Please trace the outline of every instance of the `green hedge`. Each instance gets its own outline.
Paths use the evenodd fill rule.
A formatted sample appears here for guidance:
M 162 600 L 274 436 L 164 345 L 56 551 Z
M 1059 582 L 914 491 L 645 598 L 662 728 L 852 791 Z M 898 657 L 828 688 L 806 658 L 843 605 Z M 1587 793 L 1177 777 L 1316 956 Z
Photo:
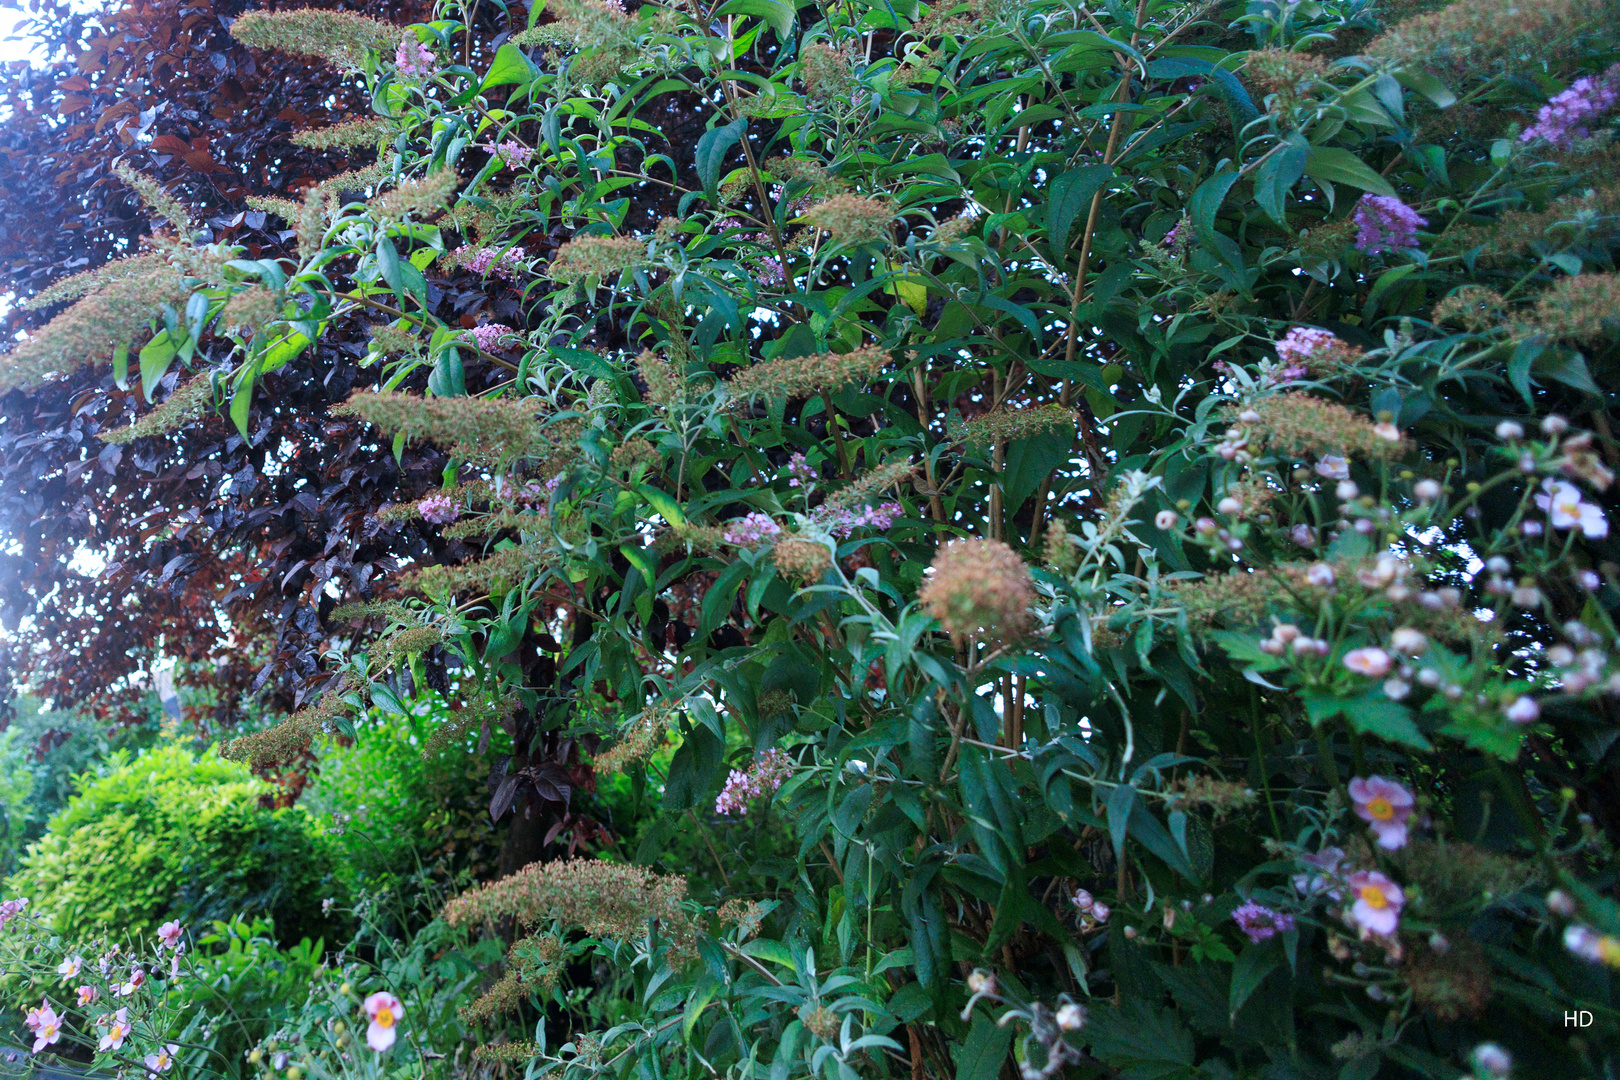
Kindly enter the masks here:
M 284 942 L 334 936 L 322 913 L 322 901 L 339 888 L 330 846 L 310 829 L 301 810 L 266 810 L 260 800 L 273 789 L 242 766 L 208 752 L 197 758 L 179 747 L 155 749 L 135 759 L 119 754 L 103 777 L 85 779 L 64 810 L 52 817 L 45 836 L 29 848 L 9 886 L 14 895 L 28 896 L 57 932 L 76 940 L 99 934 L 145 934 L 172 916 L 194 925 L 242 914 L 272 916 Z

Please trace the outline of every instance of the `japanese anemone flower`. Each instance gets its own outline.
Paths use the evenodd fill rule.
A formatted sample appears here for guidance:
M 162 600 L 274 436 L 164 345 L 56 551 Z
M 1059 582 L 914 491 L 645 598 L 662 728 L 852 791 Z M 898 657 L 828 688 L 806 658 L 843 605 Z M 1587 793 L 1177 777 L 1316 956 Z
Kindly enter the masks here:
M 381 1052 L 392 1046 L 396 1038 L 396 1026 L 402 1014 L 402 1006 L 398 999 L 387 992 L 380 991 L 367 997 L 363 1003 L 370 1022 L 366 1034 L 366 1042 L 374 1051 Z

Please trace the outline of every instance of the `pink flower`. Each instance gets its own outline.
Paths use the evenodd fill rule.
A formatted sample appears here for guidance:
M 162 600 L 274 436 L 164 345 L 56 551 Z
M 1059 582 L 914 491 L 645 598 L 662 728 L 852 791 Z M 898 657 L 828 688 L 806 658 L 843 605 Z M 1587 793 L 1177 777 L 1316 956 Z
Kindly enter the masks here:
M 536 151 L 513 140 L 509 140 L 499 144 L 496 149 L 499 155 L 509 164 L 516 167 L 521 167 L 527 164 Z
M 846 538 L 859 528 L 871 527 L 886 531 L 896 520 L 904 516 L 904 509 L 900 504 L 891 502 L 874 507 L 818 509 L 815 515 L 816 523 L 840 538 Z
M 1536 721 L 1540 715 L 1539 705 L 1534 698 L 1524 695 L 1520 695 L 1504 707 L 1504 716 L 1511 722 L 1517 724 L 1527 724 Z
M 68 979 L 76 977 L 81 970 L 83 962 L 82 957 L 75 955 L 69 955 L 56 968 L 57 973 Z
M 164 946 L 171 949 L 175 948 L 183 936 L 184 928 L 177 920 L 171 920 L 161 925 L 158 930 L 158 935 Z
M 36 1035 L 32 1050 L 36 1054 L 59 1040 L 61 1032 L 61 1019 L 47 1003 L 42 1002 L 40 1010 L 30 1010 L 30 1026 Z
M 1275 352 L 1286 367 L 1282 373 L 1287 378 L 1301 378 L 1308 374 L 1310 361 L 1322 354 L 1346 349 L 1345 344 L 1329 331 L 1311 327 L 1296 326 L 1290 329 L 1286 335 L 1275 344 Z
M 462 265 L 475 273 L 486 274 L 508 280 L 513 279 L 517 273 L 526 269 L 520 261 L 523 253 L 520 249 L 512 248 L 502 253 L 501 249 L 494 247 L 485 247 L 469 254 L 467 245 L 457 249 L 455 256 Z
M 506 338 L 517 334 L 514 328 L 503 324 L 493 323 L 477 326 L 468 331 L 479 349 L 485 352 L 492 352 Z
M 772 255 L 761 259 L 755 275 L 760 284 L 777 289 L 787 283 L 787 276 L 780 260 Z
M 1397 782 L 1374 775 L 1365 779 L 1358 777 L 1349 782 L 1349 791 L 1356 815 L 1370 824 L 1380 847 L 1390 850 L 1402 848 L 1407 842 L 1407 821 L 1411 814 L 1415 799 L 1411 792 Z
M 716 800 L 715 809 L 717 814 L 745 816 L 751 800 L 774 793 L 792 775 L 794 762 L 785 751 L 774 749 L 767 751 L 746 770 L 731 770 L 726 785 Z
M 787 469 L 790 477 L 789 486 L 794 488 L 813 483 L 819 479 L 819 474 L 816 468 L 808 463 L 807 457 L 802 453 L 795 453 L 790 457 Z
M 1428 222 L 1397 197 L 1366 194 L 1360 199 L 1352 216 L 1359 230 L 1354 246 L 1367 254 L 1377 254 L 1384 251 L 1416 247 L 1416 231 Z
M 100 1052 L 120 1049 L 130 1033 L 130 1026 L 127 1016 L 127 1008 L 121 1008 L 112 1016 L 103 1016 L 97 1022 L 98 1026 L 107 1026 L 108 1030 L 102 1036 L 97 1046 Z
M 414 77 L 420 77 L 432 74 L 436 65 L 435 53 L 425 44 L 419 41 L 413 33 L 406 32 L 396 50 L 395 63 L 401 74 Z
M 1392 666 L 1392 659 L 1386 651 L 1377 647 L 1365 647 L 1349 651 L 1343 658 L 1345 666 L 1356 673 L 1370 677 L 1381 678 L 1389 672 Z
M 417 509 L 425 521 L 436 524 L 445 524 L 455 521 L 460 515 L 461 511 L 459 503 L 447 495 L 437 494 L 421 499 L 417 505 Z
M 1542 484 L 1545 494 L 1535 496 L 1537 506 L 1549 513 L 1550 521 L 1555 528 L 1566 529 L 1579 528 L 1587 538 L 1598 539 L 1607 536 L 1608 526 L 1603 510 L 1598 505 L 1585 503 L 1578 488 L 1573 483 L 1547 478 Z
M 1292 930 L 1295 924 L 1292 915 L 1276 911 L 1258 903 L 1250 901 L 1233 910 L 1232 917 L 1254 944 L 1274 937 L 1277 933 Z
M 1585 77 L 1577 80 L 1566 90 L 1550 99 L 1538 112 L 1537 121 L 1521 134 L 1521 141 L 1526 142 L 1543 139 L 1559 147 L 1568 147 L 1577 141 L 1591 138 L 1590 122 L 1614 108 L 1620 97 L 1620 65 L 1614 65 L 1599 77 Z
M 755 512 L 729 524 L 722 534 L 726 542 L 741 546 L 754 546 L 766 543 L 780 535 L 783 530 L 770 516 L 760 512 Z
M 146 1055 L 144 1061 L 150 1075 L 155 1076 L 160 1073 L 169 1071 L 174 1063 L 174 1056 L 179 1050 L 178 1044 L 171 1043 L 164 1046 L 160 1046 L 157 1051 Z
M 78 1005 L 82 1008 L 96 1001 L 99 996 L 99 992 L 96 987 L 89 985 L 82 985 L 77 988 Z
M 146 974 L 142 968 L 136 967 L 131 970 L 130 979 L 114 989 L 114 996 L 129 997 L 135 994 L 145 982 Z
M 27 906 L 29 902 L 27 898 L 19 898 L 0 902 L 0 930 L 12 918 L 21 913 Z
M 1386 936 L 1394 933 L 1399 923 L 1399 914 L 1406 901 L 1401 887 L 1379 871 L 1361 871 L 1350 876 L 1348 882 L 1354 901 L 1349 913 L 1350 921 L 1367 933 Z
M 395 1041 L 397 1024 L 402 1015 L 402 1006 L 398 999 L 389 993 L 380 991 L 367 997 L 364 1002 L 364 1007 L 370 1022 L 367 1031 L 366 1040 L 369 1047 L 378 1052 L 386 1051 Z
M 1349 463 L 1343 456 L 1331 455 L 1323 455 L 1315 468 L 1317 474 L 1327 479 L 1342 480 L 1349 478 Z
M 1325 895 L 1337 900 L 1343 894 L 1336 884 L 1339 878 L 1339 869 L 1345 857 L 1343 849 L 1336 847 L 1326 847 L 1314 854 L 1301 856 L 1299 861 L 1319 872 L 1312 874 L 1299 874 L 1292 877 L 1292 884 L 1299 893 L 1306 896 Z

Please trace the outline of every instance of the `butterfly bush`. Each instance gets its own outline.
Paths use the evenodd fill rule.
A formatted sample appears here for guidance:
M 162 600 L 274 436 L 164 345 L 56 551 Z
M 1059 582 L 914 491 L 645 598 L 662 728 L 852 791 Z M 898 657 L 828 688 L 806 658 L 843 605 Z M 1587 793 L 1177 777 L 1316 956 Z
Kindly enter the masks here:
M 1615 791 L 1620 559 L 1612 546 L 1620 192 L 1610 135 L 1614 3 L 1248 4 L 834 6 L 787 12 L 566 0 L 485 40 L 467 8 L 445 5 L 432 26 L 464 62 L 442 67 L 410 28 L 376 27 L 334 49 L 391 124 L 367 200 L 289 206 L 306 249 L 272 273 L 235 251 L 211 277 L 166 247 L 149 266 L 222 308 L 248 287 L 371 335 L 369 378 L 330 421 L 377 445 L 431 444 L 445 454 L 442 486 L 379 516 L 376 529 L 438 527 L 374 644 L 329 657 L 325 697 L 229 752 L 291 762 L 360 709 L 451 705 L 432 752 L 494 747 L 490 811 L 544 837 L 540 858 L 445 904 L 444 924 L 500 941 L 468 1024 L 535 1022 L 533 1041 L 471 1031 L 479 1063 L 559 1080 L 650 1074 L 780 1080 L 867 1076 L 1581 1076 L 1619 1070 Z M 144 1059 L 168 1046 L 145 1010 L 178 957 L 82 950 L 84 971 L 50 978 Z M 352 984 L 305 1007 L 344 1028 L 354 1070 L 442 1060 L 414 1044 L 411 987 Z M 235 338 L 207 355 L 244 439 L 267 354 Z M 187 293 L 162 321 L 71 309 L 62 334 L 103 343 L 86 328 L 189 330 Z M 246 21 L 255 44 L 307 48 L 307 31 L 271 12 Z M 284 1075 L 299 1044 L 284 1032 L 251 1064 Z M 73 353 L 30 338 L 26 353 L 75 372 Z M 1560 1016 L 1585 1009 L 1594 1028 L 1573 1040 Z
M 1418 230 L 1427 224 L 1427 220 L 1397 197 L 1367 194 L 1358 201 L 1352 219 L 1358 230 L 1354 246 L 1369 255 L 1415 247 Z

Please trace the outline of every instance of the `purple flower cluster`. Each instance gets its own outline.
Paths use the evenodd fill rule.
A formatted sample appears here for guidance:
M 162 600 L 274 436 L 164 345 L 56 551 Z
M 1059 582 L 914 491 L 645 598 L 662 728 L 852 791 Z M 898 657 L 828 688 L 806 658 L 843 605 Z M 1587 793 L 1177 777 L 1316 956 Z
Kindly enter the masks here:
M 745 816 L 750 802 L 755 798 L 775 793 L 792 774 L 794 762 L 785 751 L 774 749 L 765 752 L 746 770 L 731 770 L 724 788 L 716 800 L 715 809 L 717 814 Z
M 1187 228 L 1187 222 L 1185 218 L 1175 224 L 1164 236 L 1161 241 L 1161 246 L 1171 253 L 1179 255 L 1187 249 L 1191 241 L 1191 230 Z
M 759 284 L 769 287 L 780 287 L 786 284 L 787 279 L 785 270 L 780 260 L 773 256 L 768 256 L 761 259 L 755 269 L 755 276 Z
M 1257 943 L 1274 937 L 1277 933 L 1292 930 L 1295 925 L 1293 916 L 1284 912 L 1279 912 L 1252 901 L 1244 904 L 1233 910 L 1232 917 L 1252 942 Z
M 495 323 L 482 325 L 472 328 L 469 332 L 480 350 L 487 352 L 493 351 L 503 338 L 517 334 L 513 327 L 502 324 Z
M 487 274 L 510 280 L 523 268 L 520 260 L 522 253 L 519 249 L 511 249 L 503 256 L 498 248 L 485 247 L 469 255 L 461 255 L 465 248 L 458 251 L 463 266 L 476 273 Z
M 496 148 L 499 155 L 510 165 L 516 167 L 521 167 L 527 164 L 534 154 L 534 150 L 519 143 L 514 140 L 509 140 L 499 144 Z
M 1555 146 L 1567 148 L 1577 141 L 1591 138 L 1590 125 L 1592 121 L 1613 109 L 1620 100 L 1620 63 L 1597 77 L 1585 77 L 1576 81 L 1566 90 L 1550 99 L 1539 111 L 1536 122 L 1521 134 L 1521 141 L 1545 140 Z
M 787 283 L 787 275 L 784 265 L 778 257 L 766 255 L 755 259 L 753 267 L 756 283 L 769 287 L 779 287 Z M 722 234 L 748 228 L 745 224 L 736 218 L 727 216 L 715 220 L 711 227 L 712 231 Z M 774 242 L 769 232 L 759 231 L 732 237 L 731 239 L 753 243 L 770 248 Z
M 436 66 L 436 58 L 431 48 L 417 40 L 414 34 L 406 33 L 396 50 L 395 59 L 396 66 L 402 74 L 409 76 L 426 76 L 432 74 Z
M 417 509 L 425 521 L 435 524 L 446 524 L 456 521 L 462 512 L 457 501 L 446 495 L 440 494 L 426 497 L 417 504 Z
M 1329 331 L 1313 327 L 1295 326 L 1280 340 L 1275 345 L 1275 352 L 1285 366 L 1280 373 L 1284 378 L 1293 379 L 1302 378 L 1309 374 L 1309 362 L 1317 353 L 1331 349 L 1339 344 L 1339 339 Z
M 817 522 L 838 538 L 846 538 L 859 528 L 869 527 L 886 530 L 905 513 L 901 504 L 890 502 L 874 507 L 842 508 L 829 509 L 824 506 L 817 514 Z
M 789 486 L 795 488 L 815 482 L 819 477 L 818 471 L 808 463 L 806 455 L 798 453 L 791 456 L 787 467 L 789 478 Z
M 757 546 L 771 541 L 782 533 L 782 527 L 769 516 L 760 512 L 754 512 L 729 524 L 723 532 L 723 537 L 726 542 L 742 546 Z
M 1405 249 L 1415 247 L 1417 228 L 1427 225 L 1427 221 L 1397 197 L 1367 194 L 1359 200 L 1352 217 L 1359 230 L 1355 242 L 1355 247 L 1368 254 L 1377 254 L 1384 251 Z

